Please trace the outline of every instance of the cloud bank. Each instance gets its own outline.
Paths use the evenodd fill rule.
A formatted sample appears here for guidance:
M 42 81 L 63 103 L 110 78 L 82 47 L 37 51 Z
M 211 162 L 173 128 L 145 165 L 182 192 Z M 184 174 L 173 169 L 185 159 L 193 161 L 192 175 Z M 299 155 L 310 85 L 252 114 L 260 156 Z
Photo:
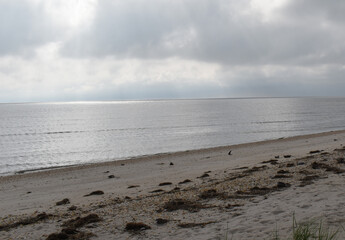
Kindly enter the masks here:
M 121 1 L 101 0 L 62 0 L 54 1 L 32 0 L 0 0 L 0 102 L 135 99 L 170 98 L 232 97 L 277 96 L 345 96 L 344 66 L 345 40 L 344 32 L 345 18 L 344 14 L 345 4 L 341 1 L 326 2 L 319 0 L 293 1 L 281 0 L 270 1 L 264 0 L 247 0 L 243 1 L 209 0 L 141 1 L 135 0 Z

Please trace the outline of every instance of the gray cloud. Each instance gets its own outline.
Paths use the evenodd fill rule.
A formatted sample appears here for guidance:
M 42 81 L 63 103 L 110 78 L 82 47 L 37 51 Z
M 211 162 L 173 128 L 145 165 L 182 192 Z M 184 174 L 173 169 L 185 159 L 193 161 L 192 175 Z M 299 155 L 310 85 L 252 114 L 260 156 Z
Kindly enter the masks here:
M 55 11 L 55 3 L 68 4 L 73 0 L 52 2 L 41 0 L 5 0 L 0 2 L 0 101 L 12 100 L 23 101 L 56 100 L 90 100 L 166 98 L 234 97 L 253 96 L 345 96 L 344 70 L 345 54 L 345 14 L 345 3 L 338 1 L 326 2 L 319 0 L 291 0 L 276 8 L 262 10 L 252 7 L 253 0 L 236 1 L 218 0 L 166 0 L 124 1 L 102 0 L 93 5 L 93 0 L 86 1 L 92 6 L 92 14 L 81 24 L 74 24 L 73 13 L 78 21 L 78 8 L 74 11 L 68 12 L 70 19 L 63 21 L 66 16 Z M 261 4 L 266 1 L 256 1 Z
M 345 19 L 342 14 L 343 3 L 335 4 L 327 4 L 322 1 L 290 1 L 288 5 L 276 10 L 277 17 L 268 22 L 262 21 L 262 16 L 258 13 L 245 14 L 241 11 L 248 9 L 249 1 L 242 2 L 240 5 L 230 1 L 219 0 L 193 1 L 147 1 L 129 1 L 117 3 L 113 1 L 100 1 L 93 26 L 88 31 L 69 42 L 65 45 L 64 54 L 76 57 L 97 57 L 110 56 L 133 58 L 165 58 L 175 56 L 187 59 L 196 59 L 200 61 L 215 62 L 228 65 L 287 64 L 318 64 L 326 62 L 341 63 L 343 59 L 345 46 L 344 35 L 342 31 Z M 172 43 L 166 43 L 170 39 Z
M 332 4 L 321 1 L 288 1 L 286 5 L 274 10 L 274 15 L 270 21 L 264 21 L 262 13 L 253 11 L 247 14 L 250 4 L 250 0 L 242 1 L 209 0 L 199 1 L 195 0 L 157 1 L 150 0 L 142 1 L 116 1 L 104 0 L 98 2 L 94 19 L 90 27 L 68 39 L 64 37 L 63 30 L 58 25 L 54 25 L 44 9 L 44 2 L 33 4 L 28 1 L 13 0 L 0 2 L 0 54 L 18 54 L 49 42 L 58 41 L 63 44 L 62 55 L 78 58 L 96 57 L 100 58 L 104 57 L 154 59 L 177 57 L 228 65 L 297 64 L 306 64 L 343 63 L 345 54 L 345 35 L 342 31 L 345 23 L 344 10 L 345 4 L 338 0 Z
M 126 2 L 120 1 L 106 1 L 99 2 L 95 19 L 91 27 L 88 31 L 67 43 L 64 50 L 66 54 L 71 55 L 84 57 L 91 56 L 101 56 L 114 55 L 120 57 L 128 56 L 129 57 L 156 57 L 169 56 L 173 53 L 168 54 L 168 50 L 160 48 L 162 37 L 179 28 L 184 28 L 183 24 L 186 17 L 182 10 L 184 6 L 179 6 L 178 1 L 135 1 L 131 0 Z
M 298 21 L 303 20 L 309 22 L 316 22 L 320 23 L 320 20 L 324 22 L 327 21 L 337 25 L 344 25 L 345 18 L 344 14 L 345 8 L 345 2 L 341 1 L 342 0 L 337 0 L 330 2 L 319 0 L 310 0 L 298 1 L 289 1 L 284 11 L 286 15 L 290 18 L 290 21 Z
M 5 55 L 28 54 L 36 47 L 58 38 L 60 29 L 53 26 L 49 19 L 45 14 L 40 4 L 34 5 L 28 1 L 13 0 L 9 1 L 0 1 L 0 55 Z

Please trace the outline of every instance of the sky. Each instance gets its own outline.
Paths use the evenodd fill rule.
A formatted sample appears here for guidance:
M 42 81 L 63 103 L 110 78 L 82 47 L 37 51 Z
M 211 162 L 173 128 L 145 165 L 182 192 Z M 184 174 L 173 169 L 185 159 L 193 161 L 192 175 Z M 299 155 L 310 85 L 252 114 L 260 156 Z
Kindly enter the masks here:
M 208 98 L 237 97 L 282 97 L 305 96 L 345 96 L 345 1 L 337 0 L 328 1 L 318 0 L 135 0 L 0 0 L 0 102 L 84 101 L 143 99 Z

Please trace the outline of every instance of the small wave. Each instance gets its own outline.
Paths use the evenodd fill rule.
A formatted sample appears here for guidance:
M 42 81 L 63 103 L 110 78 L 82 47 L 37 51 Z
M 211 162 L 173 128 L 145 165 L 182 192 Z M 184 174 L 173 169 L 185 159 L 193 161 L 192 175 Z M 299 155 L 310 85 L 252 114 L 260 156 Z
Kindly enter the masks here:
M 62 134 L 77 133 L 86 132 L 84 131 L 59 131 L 55 132 L 50 132 L 34 133 L 21 133 L 5 134 L 1 134 L 0 137 L 4 137 L 21 136 L 28 136 L 41 135 L 58 134 Z
M 67 134 L 89 133 L 87 132 L 106 132 L 127 131 L 139 131 L 151 129 L 174 129 L 200 127 L 204 127 L 221 126 L 221 124 L 207 124 L 203 125 L 189 125 L 183 126 L 155 127 L 150 127 L 132 128 L 128 128 L 108 129 L 91 130 L 79 131 L 70 131 L 72 130 L 65 131 L 61 131 L 41 132 L 21 133 L 1 134 L 0 133 L 0 137 L 6 137 L 21 136 L 25 136 L 46 135 Z
M 60 131 L 44 132 L 40 132 L 22 133 L 2 134 L 0 134 L 0 137 L 4 137 L 21 136 L 26 136 L 45 135 L 66 134 L 86 133 L 91 132 L 102 132 L 121 131 L 129 131 L 127 130 L 135 131 L 149 129 L 151 128 L 122 128 L 120 129 L 104 129 L 94 130 L 76 131 L 70 131 L 72 130 L 64 131 Z
M 296 121 L 285 120 L 282 120 L 278 121 L 259 121 L 251 122 L 251 124 L 266 124 L 279 123 L 283 123 L 298 122 Z

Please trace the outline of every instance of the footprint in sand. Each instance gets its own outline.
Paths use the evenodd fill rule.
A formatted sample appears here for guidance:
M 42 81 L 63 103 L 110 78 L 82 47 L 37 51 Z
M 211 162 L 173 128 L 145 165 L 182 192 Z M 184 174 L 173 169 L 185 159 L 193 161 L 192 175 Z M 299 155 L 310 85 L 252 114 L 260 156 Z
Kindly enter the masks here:
M 310 204 L 306 204 L 301 206 L 300 207 L 300 208 L 305 209 L 310 208 L 312 206 Z
M 286 211 L 280 210 L 277 210 L 270 212 L 274 215 L 278 215 L 283 213 Z
M 268 225 L 273 224 L 274 224 L 274 221 L 270 220 L 263 220 L 259 222 L 264 225 L 270 224 Z

